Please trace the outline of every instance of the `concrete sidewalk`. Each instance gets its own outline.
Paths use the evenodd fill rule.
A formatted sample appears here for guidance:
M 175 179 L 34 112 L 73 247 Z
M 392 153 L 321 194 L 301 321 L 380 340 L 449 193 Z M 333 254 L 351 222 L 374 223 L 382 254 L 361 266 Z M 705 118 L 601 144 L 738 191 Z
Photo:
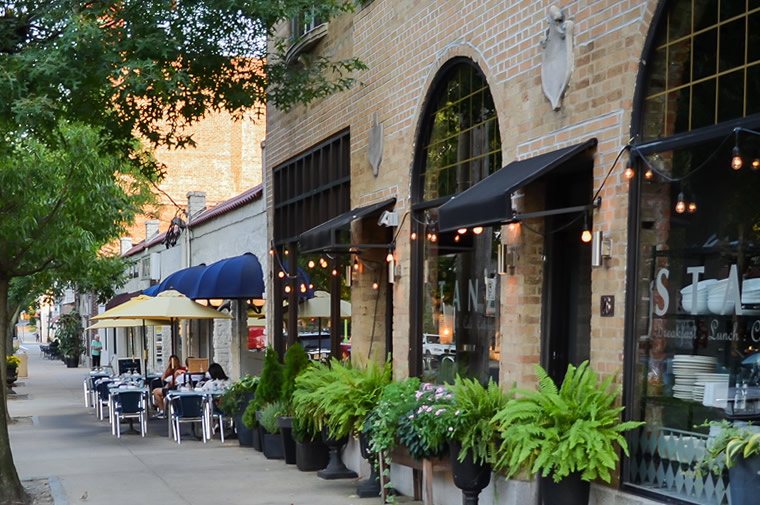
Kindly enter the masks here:
M 312 473 L 299 472 L 294 465 L 286 465 L 283 461 L 269 460 L 251 448 L 240 447 L 235 439 L 222 445 L 217 438 L 207 443 L 184 439 L 180 446 L 166 436 L 166 421 L 150 421 L 147 438 L 143 438 L 125 428 L 121 440 L 111 435 L 107 421 L 98 421 L 93 408 L 84 408 L 82 382 L 87 368 L 68 369 L 61 362 L 40 359 L 37 345 L 24 343 L 29 359 L 29 377 L 21 379 L 16 392 L 29 397 L 9 401 L 10 414 L 23 420 L 9 427 L 15 465 L 22 480 L 50 478 L 56 504 L 133 505 L 137 504 L 194 505 L 241 504 L 377 505 L 383 503 L 380 498 L 361 499 L 355 496 L 357 480 L 324 481 Z

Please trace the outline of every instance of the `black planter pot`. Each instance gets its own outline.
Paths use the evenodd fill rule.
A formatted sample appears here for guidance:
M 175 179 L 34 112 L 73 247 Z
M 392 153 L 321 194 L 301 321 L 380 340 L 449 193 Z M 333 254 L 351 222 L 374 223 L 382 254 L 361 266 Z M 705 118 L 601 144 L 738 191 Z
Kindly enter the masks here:
M 251 435 L 252 445 L 251 445 L 253 449 L 259 452 L 263 452 L 263 435 L 262 437 L 263 430 L 260 425 L 258 425 L 251 429 Z
M 296 442 L 296 462 L 297 468 L 301 471 L 317 471 L 326 468 L 329 460 L 329 455 L 328 448 L 320 441 L 314 442 Z
M 263 443 L 262 442 L 264 456 L 268 459 L 283 459 L 284 455 L 283 454 L 281 439 L 280 434 L 270 434 L 264 430 Z
M 377 463 L 375 455 L 369 451 L 369 443 L 368 436 L 364 431 L 359 434 L 360 451 L 362 456 L 367 460 L 370 465 L 371 471 L 369 477 L 357 490 L 357 494 L 360 498 L 371 497 L 376 497 L 380 495 L 381 489 L 379 477 L 376 470 Z
M 235 428 L 237 433 L 239 445 L 241 446 L 250 447 L 252 446 L 252 438 L 253 434 L 252 430 L 244 425 L 242 421 L 242 413 L 241 413 L 234 416 Z
M 552 475 L 540 478 L 544 505 L 587 505 L 589 500 L 590 485 L 588 481 L 581 480 L 581 472 L 576 472 L 564 478 L 559 482 L 555 483 Z
M 292 417 L 278 417 L 277 421 L 280 432 L 282 446 L 282 450 L 286 464 L 296 464 L 296 446 L 292 434 Z
M 6 380 L 6 384 L 8 388 L 12 387 L 14 383 L 17 379 L 18 378 L 17 371 L 17 367 L 7 367 Z
M 65 357 L 64 360 L 65 365 L 66 364 L 67 368 L 77 368 L 79 365 L 79 358 L 77 357 Z
M 732 505 L 754 505 L 758 503 L 758 496 L 760 496 L 760 456 L 753 456 L 746 459 L 741 456 L 729 470 L 730 493 Z
M 321 435 L 323 443 L 329 448 L 329 461 L 327 467 L 317 473 L 318 477 L 328 480 L 354 478 L 358 477 L 356 472 L 349 470 L 342 461 L 341 457 L 340 450 L 347 442 L 347 436 L 340 439 L 335 439 L 329 435 L 327 428 L 323 426 Z
M 463 461 L 459 462 L 459 457 L 461 449 L 461 443 L 456 440 L 449 441 L 450 459 L 454 484 L 462 490 L 463 500 L 463 505 L 477 505 L 480 492 L 489 484 L 491 477 L 491 466 L 487 463 L 476 463 L 469 450 Z

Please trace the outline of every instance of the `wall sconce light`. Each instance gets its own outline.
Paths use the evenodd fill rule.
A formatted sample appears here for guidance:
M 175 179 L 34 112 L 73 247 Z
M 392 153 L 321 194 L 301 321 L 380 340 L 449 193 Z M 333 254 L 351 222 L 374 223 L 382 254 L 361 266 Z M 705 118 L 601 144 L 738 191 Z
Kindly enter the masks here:
M 497 263 L 498 275 L 513 274 L 516 265 L 517 255 L 514 249 L 505 244 L 500 244 L 498 248 Z
M 347 288 L 352 286 L 352 276 L 353 272 L 352 267 L 351 265 L 347 265 L 346 268 L 345 280 Z
M 217 308 L 223 303 L 223 299 L 210 299 L 208 300 L 207 300 L 209 305 L 212 307 Z
M 604 259 L 611 258 L 611 252 L 612 242 L 610 238 L 604 238 L 602 231 L 597 231 L 592 233 L 592 266 L 597 267 L 602 265 Z
M 255 307 L 263 307 L 265 304 L 265 300 L 263 299 L 253 299 L 252 301 L 252 305 Z
M 388 269 L 388 284 L 395 284 L 396 270 L 396 265 L 393 256 L 389 252 L 388 256 L 390 259 L 390 261 L 387 261 Z

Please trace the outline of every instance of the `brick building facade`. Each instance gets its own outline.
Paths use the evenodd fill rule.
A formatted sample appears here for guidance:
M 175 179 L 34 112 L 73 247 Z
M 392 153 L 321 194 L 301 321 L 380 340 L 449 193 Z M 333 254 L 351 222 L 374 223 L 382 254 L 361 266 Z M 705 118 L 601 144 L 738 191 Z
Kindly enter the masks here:
M 754 98 L 757 55 L 753 53 L 755 7 L 742 2 L 678 1 L 586 1 L 544 2 L 375 0 L 362 2 L 355 12 L 330 21 L 324 38 L 311 50 L 341 58 L 355 56 L 368 65 L 354 89 L 286 113 L 268 108 L 265 175 L 270 240 L 282 262 L 272 261 L 273 274 L 299 253 L 299 234 L 310 230 L 296 223 L 283 233 L 277 216 L 292 209 L 315 188 L 328 184 L 305 168 L 300 177 L 287 177 L 294 163 L 334 135 L 350 142 L 350 202 L 327 210 L 324 220 L 349 215 L 351 235 L 343 247 L 326 248 L 344 282 L 331 284 L 334 294 L 350 275 L 352 360 L 379 359 L 391 352 L 396 377 L 442 373 L 425 355 L 424 334 L 457 344 L 457 354 L 475 375 L 497 377 L 500 383 L 531 387 L 535 382 L 534 364 L 539 363 L 560 378 L 565 366 L 587 358 L 602 375 L 617 374 L 628 416 L 648 423 L 646 429 L 631 437 L 632 457 L 624 459 L 613 487 L 597 487 L 591 503 L 649 503 L 646 497 L 669 503 L 727 503 L 724 482 L 698 481 L 678 465 L 693 463 L 708 437 L 686 421 L 702 414 L 718 418 L 722 412 L 696 398 L 693 379 L 688 387 L 695 400 L 679 404 L 678 356 L 703 355 L 711 359 L 710 371 L 756 387 L 736 356 L 746 356 L 753 313 L 736 300 L 736 317 L 731 347 L 697 344 L 711 325 L 722 328 L 729 321 L 706 316 L 727 314 L 674 304 L 694 278 L 680 273 L 668 283 L 669 268 L 724 278 L 730 271 L 717 256 L 741 257 L 728 280 L 757 278 L 755 271 L 741 266 L 755 262 L 752 223 L 726 224 L 672 207 L 690 194 L 715 216 L 742 221 L 710 195 L 709 184 L 729 184 L 740 193 L 758 184 L 745 169 L 741 181 L 723 178 L 734 140 L 752 146 L 758 113 Z M 512 219 L 471 221 L 459 231 L 441 230 L 440 210 L 500 167 L 522 171 L 547 159 L 519 184 L 505 189 Z M 562 58 L 549 58 L 542 43 L 555 30 L 565 33 L 559 48 L 572 41 L 570 78 L 558 108 L 553 107 L 541 86 L 563 76 Z M 392 198 L 399 221 L 390 243 L 375 224 L 378 214 L 352 219 L 369 206 Z M 456 157 L 449 165 L 433 165 L 445 122 L 456 123 L 449 137 L 469 140 L 446 144 Z M 385 245 L 391 252 L 397 269 L 391 279 L 384 272 Z M 584 222 L 596 235 L 593 246 L 579 241 Z M 676 457 L 668 445 L 698 445 L 688 455 Z M 380 140 L 382 159 L 376 174 L 369 161 Z M 284 281 L 272 274 L 267 292 L 280 292 Z M 342 267 L 357 261 L 362 273 L 345 274 Z M 495 138 L 476 130 L 492 121 Z M 470 95 L 450 98 L 466 81 Z M 497 248 L 510 259 L 497 268 Z M 447 109 L 451 104 L 468 102 L 471 109 Z M 444 189 L 443 178 L 453 178 L 455 189 Z M 480 155 L 474 142 L 489 140 Z M 691 338 L 676 328 L 686 325 Z

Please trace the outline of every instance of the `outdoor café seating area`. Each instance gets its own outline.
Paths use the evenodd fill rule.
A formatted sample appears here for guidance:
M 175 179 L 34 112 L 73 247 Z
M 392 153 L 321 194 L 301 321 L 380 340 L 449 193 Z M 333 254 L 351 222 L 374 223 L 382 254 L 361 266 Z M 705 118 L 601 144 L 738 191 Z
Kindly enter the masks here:
M 187 373 L 179 388 L 166 392 L 163 405 L 154 405 L 152 390 L 163 385 L 159 374 L 141 373 L 139 359 L 119 360 L 117 374 L 109 368 L 92 369 L 83 379 L 84 406 L 92 409 L 100 421 L 108 421 L 111 434 L 118 438 L 129 433 L 145 437 L 154 431 L 161 435 L 166 434 L 179 444 L 191 438 L 206 443 L 218 432 L 221 443 L 224 443 L 224 426 L 231 423 L 215 406 L 215 401 L 224 393 L 217 381 L 211 380 L 204 373 Z M 190 435 L 181 431 L 184 425 L 190 425 Z

